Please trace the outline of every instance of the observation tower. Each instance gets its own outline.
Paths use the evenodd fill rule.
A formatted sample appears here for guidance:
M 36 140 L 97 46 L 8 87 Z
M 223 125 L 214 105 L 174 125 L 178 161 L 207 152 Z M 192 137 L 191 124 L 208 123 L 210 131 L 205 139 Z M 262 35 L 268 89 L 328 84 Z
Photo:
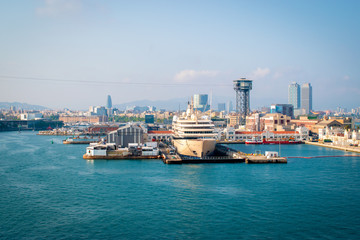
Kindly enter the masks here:
M 236 111 L 238 115 L 237 120 L 237 124 L 241 125 L 245 125 L 246 123 L 246 116 L 249 114 L 250 110 L 250 96 L 249 94 L 252 89 L 252 80 L 249 80 L 245 78 L 241 78 L 238 80 L 233 80 L 234 88 L 234 89 L 236 93 Z

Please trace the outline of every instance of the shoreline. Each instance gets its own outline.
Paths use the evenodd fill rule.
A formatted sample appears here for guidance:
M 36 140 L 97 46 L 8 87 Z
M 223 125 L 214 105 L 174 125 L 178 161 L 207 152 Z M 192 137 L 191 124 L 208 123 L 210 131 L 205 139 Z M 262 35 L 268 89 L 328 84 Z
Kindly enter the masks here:
M 349 152 L 351 152 L 360 153 L 360 147 L 346 147 L 336 146 L 328 144 L 315 142 L 305 141 L 305 144 L 313 145 L 317 146 L 330 148 L 344 151 Z

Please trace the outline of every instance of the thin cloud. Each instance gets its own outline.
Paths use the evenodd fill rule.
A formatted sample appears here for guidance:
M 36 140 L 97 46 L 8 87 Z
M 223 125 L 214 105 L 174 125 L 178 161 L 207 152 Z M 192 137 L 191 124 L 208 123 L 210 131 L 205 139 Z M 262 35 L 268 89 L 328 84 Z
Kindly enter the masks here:
M 66 14 L 70 14 L 75 13 L 81 10 L 82 6 L 82 4 L 81 0 L 44 0 L 44 6 L 40 7 L 36 9 L 36 13 L 41 16 L 52 16 L 52 17 L 61 15 Z
M 200 71 L 192 70 L 183 70 L 176 74 L 174 78 L 175 82 L 187 82 L 203 77 L 214 77 L 219 74 L 218 73 L 217 71 L 210 71 L 204 70 Z
M 269 68 L 262 68 L 258 67 L 257 69 L 252 72 L 251 77 L 251 78 L 255 79 L 259 79 L 263 78 L 268 75 L 269 75 L 271 71 L 270 70 Z

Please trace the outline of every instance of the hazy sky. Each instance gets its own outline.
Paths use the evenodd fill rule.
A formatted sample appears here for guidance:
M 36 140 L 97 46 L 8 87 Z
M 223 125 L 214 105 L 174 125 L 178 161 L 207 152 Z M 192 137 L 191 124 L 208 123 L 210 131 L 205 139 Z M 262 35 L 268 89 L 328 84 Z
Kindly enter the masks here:
M 278 103 L 287 103 L 288 85 L 293 81 L 300 83 L 310 82 L 313 87 L 313 109 L 325 109 L 340 106 L 350 108 L 360 106 L 360 1 L 303 0 L 299 1 L 211 1 L 181 0 L 147 1 L 65 0 L 13 0 L 0 2 L 0 101 L 17 101 L 57 108 L 85 109 L 90 105 L 105 105 L 108 93 L 112 96 L 113 104 L 144 99 L 160 100 L 189 96 L 195 93 L 208 93 L 212 90 L 214 96 L 235 96 L 231 80 L 246 77 L 254 80 L 251 95 L 251 108 Z

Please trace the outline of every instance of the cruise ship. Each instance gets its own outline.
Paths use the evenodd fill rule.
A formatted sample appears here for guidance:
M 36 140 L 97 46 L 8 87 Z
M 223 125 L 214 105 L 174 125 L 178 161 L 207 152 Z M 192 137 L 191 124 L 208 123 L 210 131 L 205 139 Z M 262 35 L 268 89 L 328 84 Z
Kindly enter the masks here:
M 182 116 L 174 116 L 172 128 L 173 128 L 173 144 L 177 151 L 179 155 L 197 158 L 201 158 L 212 155 L 214 152 L 216 143 L 214 129 L 214 125 L 211 120 L 210 116 L 200 116 L 197 111 L 194 111 L 193 103 L 194 102 L 189 103 L 187 111 L 182 114 Z

